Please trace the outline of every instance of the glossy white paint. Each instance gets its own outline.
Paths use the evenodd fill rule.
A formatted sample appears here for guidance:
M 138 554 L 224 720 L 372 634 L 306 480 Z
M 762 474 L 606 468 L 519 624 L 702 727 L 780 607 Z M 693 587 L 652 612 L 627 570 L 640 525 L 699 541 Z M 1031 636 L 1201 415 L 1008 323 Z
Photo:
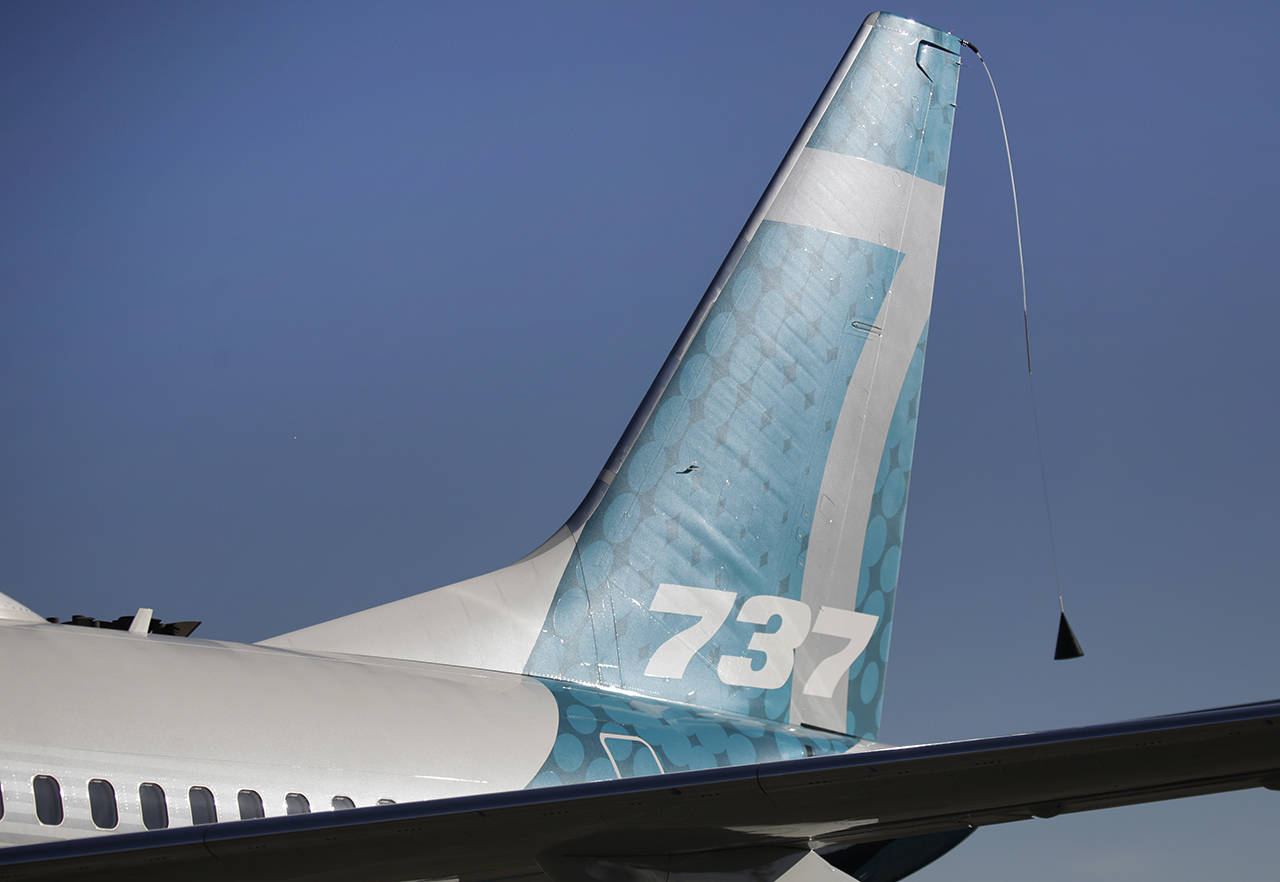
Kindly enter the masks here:
M 914 351 L 930 315 L 945 188 L 912 175 L 865 159 L 805 148 L 791 178 L 768 211 L 769 219 L 807 226 L 890 247 L 903 254 L 902 264 L 876 318 L 877 329 L 868 335 L 837 420 L 820 487 L 818 509 L 813 520 L 800 597 L 813 608 L 846 606 L 850 572 L 855 583 L 862 563 L 864 531 L 893 410 Z M 844 727 L 849 681 L 838 677 L 830 693 L 792 691 L 790 721 L 839 730 Z M 796 678 L 806 683 L 820 664 L 840 647 L 834 642 L 812 641 L 798 648 L 795 661 Z
M 553 595 L 574 548 L 574 538 L 568 527 L 563 527 L 534 552 L 505 568 L 460 582 L 261 641 L 260 646 L 390 657 L 518 673 L 522 672 L 543 626 Z
M 0 593 L 0 621 L 37 623 L 46 621 L 41 616 L 22 604 L 5 594 Z
M 268 814 L 283 814 L 285 793 L 306 794 L 314 810 L 327 810 L 334 795 L 348 796 L 360 807 L 385 799 L 410 801 L 523 788 L 540 768 L 554 741 L 558 719 L 555 700 L 539 681 L 514 675 L 387 659 L 314 655 L 270 648 L 60 625 L 0 623 L 0 666 L 25 672 L 6 685 L 7 712 L 0 716 L 0 777 L 6 814 L 0 822 L 0 846 L 93 834 L 85 789 L 90 778 L 106 778 L 115 787 L 121 810 L 120 831 L 141 829 L 137 789 L 145 781 L 165 787 L 173 825 L 191 822 L 186 793 L 193 784 L 213 789 L 221 820 L 237 819 L 236 794 L 242 788 L 261 793 Z M 60 780 L 67 818 L 59 827 L 36 824 L 30 779 L 38 773 Z

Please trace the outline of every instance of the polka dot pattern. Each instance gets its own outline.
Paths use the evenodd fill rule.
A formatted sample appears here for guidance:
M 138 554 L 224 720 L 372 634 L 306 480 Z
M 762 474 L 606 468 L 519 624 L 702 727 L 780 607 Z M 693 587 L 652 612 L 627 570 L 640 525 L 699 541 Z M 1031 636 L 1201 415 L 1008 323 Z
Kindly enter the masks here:
M 959 58 L 941 49 L 921 44 L 921 38 L 958 54 L 961 49 L 955 36 L 911 23 L 915 34 L 902 33 L 894 27 L 903 24 L 899 19 L 887 27 L 878 25 L 867 38 L 862 56 L 836 92 L 832 102 L 806 146 L 865 158 L 945 186 L 958 76 L 945 66 L 956 67 Z
M 879 468 L 864 545 L 857 601 L 858 610 L 879 617 L 876 631 L 862 657 L 863 664 L 856 664 L 850 669 L 846 731 L 873 739 L 877 730 L 883 693 L 883 667 L 888 656 L 895 591 L 898 579 L 902 540 L 928 330 L 927 323 L 914 351 L 895 409 Z
M 784 720 L 790 709 L 790 683 L 771 691 L 726 686 L 716 673 L 721 652 L 764 660 L 746 645 L 761 626 L 738 622 L 736 612 L 747 597 L 762 594 L 799 599 L 809 532 L 835 423 L 860 355 L 903 255 L 879 245 L 791 224 L 765 221 L 757 232 L 595 513 L 584 526 L 526 671 L 532 674 L 627 690 L 770 720 Z M 658 646 L 693 623 L 688 617 L 648 612 L 660 582 L 735 592 L 738 604 L 714 639 L 691 659 L 681 679 L 646 678 L 643 672 Z
M 757 229 L 691 340 L 628 453 L 580 533 L 524 672 L 558 681 L 564 717 L 560 741 L 536 781 L 558 782 L 756 761 L 820 749 L 784 724 L 791 707 L 791 682 L 769 689 L 725 685 L 717 674 L 722 656 L 745 657 L 759 671 L 765 654 L 746 648 L 754 635 L 779 629 L 778 617 L 762 625 L 738 621 L 743 602 L 760 595 L 799 601 L 813 519 L 834 429 L 869 334 L 879 334 L 882 305 L 904 256 L 894 249 L 803 226 L 766 219 Z M 960 47 L 957 38 L 897 17 L 881 16 L 806 145 L 810 148 L 856 156 L 945 185 Z M 878 726 L 913 452 L 926 326 L 895 405 L 867 519 L 855 597 L 837 601 L 879 617 L 876 634 L 848 671 L 847 731 L 872 738 Z M 690 616 L 649 611 L 660 583 L 732 593 L 734 605 L 709 639 L 689 644 L 691 658 L 666 664 L 663 677 L 644 675 L 655 652 L 697 621 Z M 672 709 L 671 702 L 708 708 L 709 717 Z M 613 689 L 632 696 L 605 698 Z
M 857 738 L 829 735 L 783 724 L 722 714 L 552 681 L 543 681 L 555 698 L 560 714 L 559 730 L 550 754 L 528 786 L 532 788 L 790 759 L 846 752 L 858 743 Z

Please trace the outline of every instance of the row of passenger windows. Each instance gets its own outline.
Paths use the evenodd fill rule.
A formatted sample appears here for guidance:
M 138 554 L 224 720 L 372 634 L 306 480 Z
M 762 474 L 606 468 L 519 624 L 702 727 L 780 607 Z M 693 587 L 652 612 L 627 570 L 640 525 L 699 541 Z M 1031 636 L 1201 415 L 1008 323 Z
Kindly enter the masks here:
M 65 820 L 61 788 L 57 778 L 41 774 L 33 777 L 32 784 L 37 818 L 43 825 L 58 826 Z M 119 815 L 114 787 L 105 779 L 91 779 L 87 785 L 92 823 L 99 829 L 112 830 L 119 825 Z M 139 787 L 139 800 L 143 824 L 149 831 L 169 827 L 168 802 L 163 788 L 157 783 L 142 783 Z M 193 786 L 187 791 L 193 825 L 212 824 L 218 821 L 217 807 L 212 790 L 202 786 Z M 239 819 L 265 818 L 264 804 L 258 792 L 246 789 L 238 791 L 237 800 Z M 307 814 L 312 810 L 306 795 L 291 792 L 285 795 L 285 808 L 288 815 Z M 333 810 L 355 809 L 355 803 L 350 797 L 338 795 L 331 798 L 330 805 Z M 0 787 L 0 820 L 4 817 L 3 789 Z M 377 805 L 392 805 L 396 801 L 389 799 L 378 799 Z

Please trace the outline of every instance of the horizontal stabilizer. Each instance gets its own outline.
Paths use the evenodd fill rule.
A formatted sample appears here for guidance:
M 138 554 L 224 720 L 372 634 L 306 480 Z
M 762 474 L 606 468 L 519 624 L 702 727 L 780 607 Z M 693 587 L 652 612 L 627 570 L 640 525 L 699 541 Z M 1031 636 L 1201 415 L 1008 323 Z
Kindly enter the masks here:
M 455 877 L 464 881 L 541 874 L 540 861 L 558 855 L 592 856 L 634 866 L 670 866 L 720 853 L 726 865 L 749 850 L 784 847 L 818 850 L 1058 814 L 1263 786 L 1280 790 L 1280 700 L 1111 724 L 985 739 L 885 749 L 810 759 L 345 811 L 236 822 L 0 850 L 0 880 L 276 880 L 336 880 L 349 878 L 355 866 L 364 880 Z

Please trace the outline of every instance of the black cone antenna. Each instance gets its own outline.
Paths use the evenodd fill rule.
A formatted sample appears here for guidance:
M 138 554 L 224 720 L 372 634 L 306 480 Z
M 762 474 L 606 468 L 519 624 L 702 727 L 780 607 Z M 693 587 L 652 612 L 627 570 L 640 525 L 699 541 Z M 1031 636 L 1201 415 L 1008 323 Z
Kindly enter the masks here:
M 1062 660 L 1078 658 L 1084 655 L 1083 651 L 1068 622 L 1060 595 L 1060 619 L 1054 656 L 1054 660 Z

